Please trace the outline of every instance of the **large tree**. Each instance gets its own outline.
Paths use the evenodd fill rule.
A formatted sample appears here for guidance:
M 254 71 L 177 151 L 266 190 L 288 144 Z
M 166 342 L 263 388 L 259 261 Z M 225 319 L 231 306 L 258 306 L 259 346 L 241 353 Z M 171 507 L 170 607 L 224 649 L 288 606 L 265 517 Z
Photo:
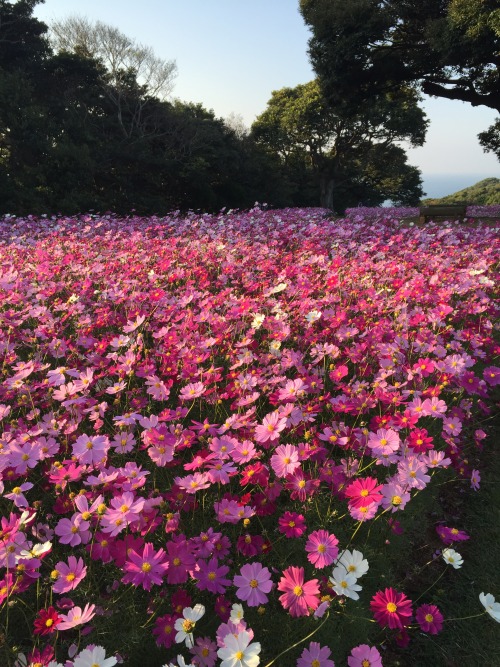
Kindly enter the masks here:
M 300 8 L 306 23 L 311 26 L 313 33 L 310 43 L 310 57 L 328 100 L 334 105 L 345 104 L 352 108 L 365 103 L 382 93 L 396 90 L 403 85 L 419 86 L 420 90 L 428 95 L 466 102 L 474 106 L 483 105 L 500 111 L 500 8 L 498 0 L 300 0 Z M 493 150 L 500 130 L 497 123 L 481 141 L 487 150 Z
M 266 109 L 252 125 L 252 136 L 279 156 L 291 173 L 301 173 L 300 166 L 309 171 L 319 190 L 316 202 L 325 207 L 339 209 L 358 203 L 380 203 L 389 198 L 402 203 L 415 203 L 422 194 L 419 171 L 406 163 L 406 155 L 397 142 L 408 141 L 412 146 L 423 145 L 427 123 L 424 114 L 418 106 L 418 97 L 412 89 L 400 89 L 397 93 L 379 96 L 375 103 L 358 110 L 356 114 L 345 114 L 343 109 L 338 110 L 326 104 L 319 83 L 315 80 L 306 84 L 274 91 Z

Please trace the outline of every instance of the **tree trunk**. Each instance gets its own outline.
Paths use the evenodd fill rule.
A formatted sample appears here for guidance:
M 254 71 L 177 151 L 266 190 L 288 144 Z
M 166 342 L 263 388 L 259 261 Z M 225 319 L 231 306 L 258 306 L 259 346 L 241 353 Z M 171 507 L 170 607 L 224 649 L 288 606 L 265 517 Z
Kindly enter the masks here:
M 320 207 L 327 208 L 333 210 L 333 200 L 334 186 L 335 182 L 333 177 L 331 173 L 323 173 L 320 178 Z

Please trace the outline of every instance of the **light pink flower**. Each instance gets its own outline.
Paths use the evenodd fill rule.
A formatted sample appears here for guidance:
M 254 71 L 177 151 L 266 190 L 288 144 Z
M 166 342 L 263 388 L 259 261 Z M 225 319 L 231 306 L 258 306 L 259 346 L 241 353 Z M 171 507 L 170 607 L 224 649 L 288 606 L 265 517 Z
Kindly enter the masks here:
M 246 602 L 250 606 L 257 606 L 267 604 L 268 598 L 266 594 L 270 592 L 272 587 L 271 574 L 267 567 L 263 567 L 259 562 L 245 564 L 241 567 L 239 575 L 235 575 L 234 580 L 234 585 L 239 589 L 235 592 L 239 599 Z
M 76 606 L 69 610 L 68 614 L 60 614 L 61 621 L 56 628 L 59 630 L 67 630 L 89 622 L 95 615 L 95 605 L 86 604 L 83 610 L 80 607 Z

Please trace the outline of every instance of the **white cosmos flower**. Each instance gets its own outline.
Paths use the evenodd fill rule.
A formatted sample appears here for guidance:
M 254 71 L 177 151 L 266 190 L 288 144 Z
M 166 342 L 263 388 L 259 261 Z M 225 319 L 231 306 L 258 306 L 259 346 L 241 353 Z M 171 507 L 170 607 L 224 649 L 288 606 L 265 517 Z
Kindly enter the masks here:
M 91 650 L 87 648 L 80 652 L 78 656 L 74 660 L 73 667 L 113 667 L 117 662 L 117 657 L 112 657 L 106 658 L 104 648 L 100 646 L 96 646 Z
M 442 557 L 446 563 L 452 565 L 454 569 L 459 569 L 463 564 L 463 559 L 459 553 L 454 550 L 450 548 L 447 548 L 442 551 Z
M 246 631 L 242 631 L 237 635 L 228 634 L 224 639 L 224 647 L 220 648 L 217 652 L 218 657 L 222 660 L 220 667 L 257 667 L 260 662 L 259 654 L 261 650 L 261 645 L 257 642 L 249 644 L 251 635 Z
M 260 313 L 255 313 L 251 325 L 253 329 L 257 329 L 261 326 L 265 319 L 265 315 Z
M 194 645 L 194 641 L 192 632 L 197 622 L 205 613 L 205 607 L 200 604 L 196 604 L 193 608 L 189 607 L 183 609 L 183 617 L 176 620 L 174 627 L 177 632 L 174 640 L 178 643 L 185 641 L 187 648 L 192 648 Z
M 356 550 L 350 551 L 346 550 L 337 561 L 336 566 L 340 565 L 344 567 L 348 574 L 352 574 L 358 579 L 364 575 L 369 569 L 368 561 L 363 558 L 363 554 Z
M 42 543 L 36 544 L 29 550 L 21 550 L 18 558 L 29 559 L 33 558 L 37 558 L 50 551 L 52 547 L 52 543 L 49 541 Z
M 322 313 L 316 309 L 312 309 L 305 317 L 305 318 L 310 324 L 316 321 L 321 318 Z
M 500 603 L 495 601 L 495 597 L 491 594 L 480 593 L 479 597 L 480 601 L 485 608 L 486 612 L 497 622 L 500 623 Z
M 342 595 L 350 598 L 357 601 L 359 598 L 357 591 L 362 590 L 362 587 L 357 584 L 357 579 L 355 575 L 347 572 L 345 568 L 340 565 L 333 569 L 332 575 L 329 579 L 333 586 L 333 589 L 337 595 Z
M 237 624 L 238 623 L 243 619 L 244 615 L 244 610 L 242 605 L 237 603 L 233 603 L 230 615 L 230 621 Z

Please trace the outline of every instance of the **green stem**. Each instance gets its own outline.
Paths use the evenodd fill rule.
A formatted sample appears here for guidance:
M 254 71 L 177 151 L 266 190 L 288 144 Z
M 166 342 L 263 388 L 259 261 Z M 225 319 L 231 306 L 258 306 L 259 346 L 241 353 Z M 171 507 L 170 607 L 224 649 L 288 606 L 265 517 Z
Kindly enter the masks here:
M 270 667 L 282 656 L 303 643 L 316 634 L 321 628 L 325 624 L 329 617 L 329 612 L 327 612 L 326 616 L 322 623 L 313 631 L 305 637 L 283 651 L 279 654 L 272 660 L 263 667 Z

